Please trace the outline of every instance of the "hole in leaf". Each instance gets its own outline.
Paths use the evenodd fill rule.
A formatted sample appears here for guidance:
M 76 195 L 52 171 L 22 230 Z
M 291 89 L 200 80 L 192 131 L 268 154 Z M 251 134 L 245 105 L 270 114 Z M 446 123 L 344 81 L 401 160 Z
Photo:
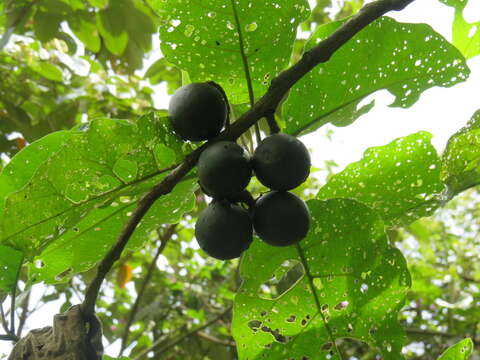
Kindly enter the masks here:
M 305 272 L 301 263 L 296 260 L 286 260 L 275 270 L 271 279 L 260 285 L 258 293 L 259 297 L 270 300 L 273 300 L 278 298 L 290 289 L 304 276 Z

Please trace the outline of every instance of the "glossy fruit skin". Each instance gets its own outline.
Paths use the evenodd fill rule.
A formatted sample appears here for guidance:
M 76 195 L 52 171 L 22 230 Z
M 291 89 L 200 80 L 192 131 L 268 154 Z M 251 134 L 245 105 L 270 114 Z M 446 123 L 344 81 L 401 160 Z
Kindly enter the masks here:
M 197 165 L 200 184 L 204 192 L 208 195 L 217 199 L 227 198 L 239 194 L 247 186 L 252 176 L 252 170 L 249 156 L 243 148 L 234 142 L 226 141 L 220 141 L 210 146 L 205 150 L 201 154 Z
M 202 212 L 198 218 L 195 227 L 195 235 L 199 245 L 207 254 L 217 259 L 226 260 L 236 258 L 251 245 L 253 234 L 252 222 L 248 211 L 237 205 L 224 200 L 213 200 Z
M 267 243 L 273 246 L 287 246 L 295 244 L 302 240 L 308 232 L 310 224 L 310 214 L 308 208 L 304 202 L 294 194 L 287 192 L 272 191 L 264 195 L 257 200 L 253 212 L 253 226 L 258 236 Z
M 174 93 L 169 104 L 169 118 L 175 132 L 184 140 L 199 141 L 207 140 L 217 136 L 225 124 L 227 116 L 227 104 L 221 92 L 214 86 L 207 83 L 191 83 L 180 88 Z
M 270 136 L 264 139 L 255 150 L 252 160 L 253 168 L 256 176 L 261 183 L 273 190 L 284 191 L 290 190 L 302 184 L 309 177 L 311 161 L 309 152 L 302 142 L 295 137 L 287 134 L 279 133 Z

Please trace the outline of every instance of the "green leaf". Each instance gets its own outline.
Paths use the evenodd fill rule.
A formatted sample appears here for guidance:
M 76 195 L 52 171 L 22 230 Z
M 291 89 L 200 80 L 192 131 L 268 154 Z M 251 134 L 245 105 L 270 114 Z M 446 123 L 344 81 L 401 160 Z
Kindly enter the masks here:
M 167 82 L 168 90 L 171 95 L 174 91 L 182 85 L 181 80 L 181 74 L 176 67 L 169 63 L 165 58 L 161 58 L 152 64 L 148 69 L 145 74 L 145 78 L 148 78 L 150 84 L 154 85 L 159 83 L 165 81 Z M 185 83 L 182 84 L 185 85 Z
M 341 172 L 333 176 L 327 184 L 320 189 L 317 198 L 321 199 L 338 198 L 350 198 L 362 202 L 378 212 L 387 223 L 408 223 L 420 217 L 430 215 L 439 205 L 438 195 L 445 189 L 440 179 L 440 160 L 435 149 L 430 142 L 431 134 L 424 132 L 420 132 L 393 141 L 385 146 L 375 147 L 366 150 L 362 159 L 349 165 Z
M 455 8 L 454 20 L 452 26 L 453 44 L 461 51 L 464 56 L 468 59 L 480 54 L 480 22 L 468 23 L 463 16 L 464 10 L 468 3 L 468 0 L 439 0 L 447 5 Z
M 442 158 L 442 179 L 448 187 L 449 197 L 450 198 L 469 188 L 480 184 L 480 109 L 473 116 L 466 126 L 453 135 L 449 140 L 445 151 Z
M 243 281 L 235 298 L 232 331 L 238 347 L 239 359 L 255 359 L 284 360 L 289 358 L 338 359 L 333 342 L 345 337 L 358 339 L 379 350 L 385 359 L 402 359 L 400 352 L 405 339 L 405 335 L 397 319 L 411 281 L 405 261 L 399 250 L 389 244 L 382 219 L 371 209 L 353 200 L 345 199 L 335 199 L 326 201 L 312 200 L 308 202 L 312 217 L 310 232 L 298 247 L 273 248 L 257 239 L 242 257 L 240 272 Z
M 174 0 L 159 3 L 155 8 L 161 15 L 165 25 L 160 28 L 161 51 L 169 61 L 189 73 L 193 82 L 200 82 L 213 79 L 223 87 L 232 103 L 242 103 L 248 101 L 247 85 L 240 47 L 240 33 L 243 40 L 243 50 L 247 59 L 253 86 L 254 95 L 257 99 L 266 91 L 271 79 L 288 65 L 298 25 L 309 16 L 308 3 L 304 0 L 285 0 L 278 4 L 274 2 L 228 1 L 217 0 L 206 3 L 194 1 Z M 238 15 L 240 27 L 237 25 L 233 3 Z
M 20 151 L 5 167 L 0 174 L 0 217 L 4 208 L 6 197 L 12 193 L 19 190 L 28 183 L 40 165 L 56 152 L 61 146 L 65 142 L 69 139 L 71 133 L 67 131 L 60 131 L 48 135 L 39 140 L 34 142 Z
M 474 346 L 472 341 L 469 337 L 448 348 L 437 360 L 468 360 L 472 354 Z
M 134 124 L 125 120 L 98 119 L 72 133 L 64 145 L 37 169 L 33 178 L 19 191 L 9 195 L 7 199 L 3 216 L 0 220 L 0 238 L 2 242 L 26 252 L 28 257 L 36 253 L 76 224 L 92 210 L 100 206 L 108 206 L 120 196 L 136 196 L 146 191 L 165 176 L 165 169 L 158 167 L 154 149 L 159 143 L 163 143 L 175 152 L 177 162 L 183 160 L 183 153 L 190 148 L 174 136 L 166 118 L 159 118 L 151 114 L 141 118 Z
M 334 53 L 327 63 L 320 64 L 293 87 L 283 108 L 287 132 L 293 134 L 307 133 L 316 129 L 331 121 L 332 114 L 341 110 L 350 123 L 370 108 L 356 109 L 361 100 L 378 90 L 386 89 L 396 97 L 390 106 L 408 108 L 416 102 L 423 91 L 434 86 L 449 87 L 466 79 L 470 72 L 462 55 L 458 50 L 426 24 L 404 24 L 387 17 L 382 17 L 369 25 Z M 338 28 L 345 21 L 337 21 L 319 27 L 306 44 L 307 51 Z
M 51 243 L 42 253 L 35 257 L 29 268 L 29 280 L 34 283 L 43 281 L 50 283 L 65 282 L 75 274 L 89 270 L 104 257 L 106 253 L 115 242 L 132 212 L 137 206 L 136 199 L 125 199 L 112 203 L 103 208 L 99 208 L 92 211 L 69 231 L 64 234 Z M 159 199 L 149 210 L 136 229 L 129 241 L 127 249 L 136 250 L 148 239 L 150 233 L 165 223 L 175 223 L 181 220 L 185 212 L 192 210 L 194 206 L 194 192 L 198 186 L 196 180 L 188 180 L 180 183 L 174 188 L 173 192 Z
M 124 19 L 119 11 L 117 7 L 110 7 L 97 13 L 96 18 L 97 19 L 96 23 L 99 31 L 105 41 L 105 45 L 109 51 L 115 55 L 120 56 L 124 53 L 128 43 L 128 34 L 125 30 L 123 24 Z
M 83 42 L 88 49 L 94 52 L 99 52 L 101 45 L 101 41 L 96 24 L 95 18 L 92 14 L 88 13 L 80 12 L 76 12 L 73 16 L 68 19 L 69 25 L 76 37 Z
M 33 19 L 33 23 L 35 35 L 40 41 L 45 42 L 52 40 L 57 34 L 59 30 L 60 24 L 62 20 L 62 15 L 50 12 L 38 10 L 35 14 Z
M 29 64 L 30 68 L 42 76 L 49 80 L 60 82 L 62 82 L 63 81 L 62 72 L 58 67 L 50 63 L 42 61 L 36 61 Z
M 102 9 L 108 6 L 109 0 L 88 0 L 89 3 L 94 7 Z
M 0 290 L 7 292 L 11 292 L 16 285 L 20 268 L 22 264 L 24 258 L 22 253 L 12 248 L 6 246 L 0 245 Z

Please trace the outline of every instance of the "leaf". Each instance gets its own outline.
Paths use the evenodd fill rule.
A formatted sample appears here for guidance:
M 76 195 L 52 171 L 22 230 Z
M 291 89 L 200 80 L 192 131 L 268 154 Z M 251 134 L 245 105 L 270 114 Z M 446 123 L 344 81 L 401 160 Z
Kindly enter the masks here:
M 461 51 L 464 56 L 468 59 L 480 54 L 480 22 L 468 23 L 463 16 L 464 11 L 468 3 L 468 0 L 439 0 L 447 5 L 455 8 L 454 20 L 452 26 L 453 44 Z
M 9 195 L 7 199 L 3 216 L 0 220 L 0 237 L 1 241 L 15 248 L 24 250 L 28 256 L 35 254 L 86 216 L 93 209 L 100 206 L 107 206 L 120 196 L 136 196 L 148 190 L 164 176 L 165 169 L 158 168 L 154 152 L 155 146 L 162 143 L 173 149 L 179 162 L 183 157 L 183 153 L 190 148 L 173 135 L 167 119 L 149 114 L 139 119 L 135 124 L 122 120 L 98 119 L 72 133 L 68 141 L 63 146 L 38 168 L 33 178 L 19 191 Z M 114 169 L 121 169 L 120 177 Z M 132 169 L 134 162 L 137 169 Z
M 333 176 L 326 185 L 322 187 L 317 195 L 317 199 L 342 198 L 350 198 L 362 202 L 378 212 L 388 224 L 409 223 L 420 217 L 430 215 L 439 205 L 438 195 L 443 191 L 444 187 L 440 179 L 440 160 L 435 149 L 430 142 L 431 134 L 424 132 L 420 132 L 406 137 L 399 138 L 384 146 L 370 148 L 366 150 L 362 159 L 349 165 L 341 172 Z
M 465 360 L 469 359 L 473 351 L 474 346 L 472 341 L 469 337 L 448 348 L 437 360 Z
M 35 14 L 33 19 L 33 23 L 35 35 L 39 40 L 43 42 L 47 42 L 53 39 L 57 34 L 59 30 L 60 24 L 62 20 L 62 16 L 58 14 L 46 11 L 37 10 Z
M 34 283 L 43 281 L 50 284 L 67 281 L 75 274 L 89 270 L 104 257 L 106 253 L 114 243 L 137 205 L 136 199 L 124 199 L 116 201 L 103 208 L 98 208 L 93 210 L 70 230 L 49 244 L 42 253 L 35 257 L 29 268 L 29 280 Z M 173 192 L 159 199 L 149 210 L 136 229 L 129 241 L 126 249 L 135 250 L 140 248 L 144 242 L 149 239 L 149 234 L 163 224 L 168 223 L 175 223 L 181 220 L 185 212 L 192 210 L 194 206 L 194 192 L 198 186 L 196 180 L 183 181 L 175 187 Z
M 88 0 L 89 3 L 94 7 L 102 9 L 108 6 L 109 0 Z
M 58 67 L 50 63 L 42 61 L 37 62 L 37 61 L 30 63 L 30 68 L 45 78 L 49 80 L 60 82 L 62 82 L 63 81 L 62 72 Z
M 166 80 L 168 88 L 168 92 L 171 94 L 178 88 L 182 85 L 181 79 L 181 75 L 177 68 L 168 62 L 165 58 L 161 58 L 155 62 L 149 67 L 144 76 L 144 77 L 149 79 L 150 84 L 155 85 Z
M 99 31 L 105 41 L 105 45 L 109 51 L 115 55 L 120 56 L 124 53 L 128 43 L 128 34 L 125 30 L 123 24 L 123 18 L 117 7 L 112 6 L 98 12 L 96 18 L 97 19 L 96 23 Z
M 6 197 L 14 192 L 19 190 L 28 183 L 40 165 L 59 149 L 61 145 L 69 139 L 71 133 L 67 131 L 60 131 L 48 135 L 24 148 L 7 164 L 0 174 L 0 218 L 4 208 Z
M 6 246 L 0 245 L 0 290 L 7 292 L 11 292 L 16 285 L 20 268 L 22 264 L 23 260 L 23 254 L 20 252 L 12 248 Z
M 271 79 L 288 65 L 298 25 L 309 16 L 308 3 L 304 0 L 285 0 L 281 2 L 256 1 L 218 0 L 207 2 L 174 0 L 159 3 L 154 9 L 161 14 L 164 25 L 160 27 L 161 49 L 167 60 L 189 73 L 193 82 L 213 80 L 222 86 L 232 103 L 248 102 L 248 92 L 240 45 L 240 35 L 243 41 L 243 48 L 247 61 L 253 85 L 254 95 L 258 98 L 265 92 Z M 238 27 L 235 17 L 235 8 L 240 22 Z
M 399 250 L 391 246 L 384 231 L 384 223 L 374 211 L 356 201 L 347 199 L 334 199 L 326 201 L 312 200 L 308 202 L 312 217 L 310 232 L 298 247 L 273 248 L 260 241 L 255 241 L 242 258 L 240 272 L 243 281 L 235 298 L 232 331 L 238 347 L 239 359 L 255 359 L 284 360 L 288 358 L 338 359 L 333 342 L 345 337 L 358 339 L 380 350 L 385 359 L 402 359 L 400 352 L 405 339 L 405 335 L 397 319 L 411 281 L 405 261 Z M 271 292 L 281 287 L 266 286 L 265 282 L 280 284 L 288 277 L 287 268 L 292 269 L 291 264 L 297 264 L 301 275 L 291 280 L 281 293 Z
M 100 51 L 101 41 L 96 24 L 95 19 L 91 14 L 83 12 L 76 12 L 73 16 L 68 19 L 68 23 L 73 32 L 77 38 L 83 42 L 88 49 L 94 52 Z
M 423 91 L 434 86 L 449 87 L 466 79 L 470 72 L 462 55 L 458 50 L 426 24 L 404 24 L 387 17 L 382 17 L 368 26 L 334 53 L 328 62 L 320 64 L 293 87 L 283 109 L 286 122 L 286 132 L 293 134 L 308 133 L 331 121 L 330 115 L 342 110 L 349 123 L 370 109 L 357 110 L 353 104 L 357 104 L 367 96 L 381 89 L 386 89 L 396 97 L 390 106 L 408 108 L 416 102 Z M 330 23 L 319 27 L 306 44 L 306 50 L 310 49 L 344 23 L 345 20 Z
M 480 184 L 480 110 L 478 110 L 464 128 L 461 129 L 450 138 L 447 144 L 446 149 L 442 157 L 442 179 L 448 187 L 449 199 L 461 192 L 476 185 Z

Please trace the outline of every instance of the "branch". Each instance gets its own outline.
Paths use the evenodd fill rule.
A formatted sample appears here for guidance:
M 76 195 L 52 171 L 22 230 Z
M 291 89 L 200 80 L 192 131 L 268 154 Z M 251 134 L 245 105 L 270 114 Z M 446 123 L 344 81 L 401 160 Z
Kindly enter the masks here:
M 138 310 L 139 305 L 143 297 L 144 292 L 151 278 L 156 267 L 157 260 L 162 253 L 166 246 L 168 242 L 174 233 L 177 224 L 171 224 L 165 231 L 161 239 L 161 243 L 147 271 L 147 273 L 142 283 L 134 304 L 129 314 L 128 320 L 125 325 L 124 332 L 121 339 L 121 348 L 118 357 L 121 357 L 125 349 L 129 334 L 129 330 L 132 324 L 134 318 Z
M 213 142 L 220 140 L 235 140 L 245 132 L 260 119 L 270 113 L 275 111 L 281 100 L 287 93 L 293 85 L 318 64 L 328 61 L 335 52 L 361 30 L 379 17 L 392 10 L 401 10 L 414 0 L 378 0 L 364 6 L 356 15 L 352 17 L 332 34 L 304 54 L 300 61 L 274 78 L 267 92 L 245 113 L 235 122 L 226 129 L 216 138 L 204 144 L 185 157 L 184 162 L 179 165 L 138 202 L 138 206 L 125 226 L 117 241 L 106 255 L 98 267 L 96 276 L 87 288 L 85 298 L 81 306 L 81 310 L 87 319 L 93 316 L 95 304 L 101 284 L 115 261 L 119 258 L 131 235 L 147 211 L 160 196 L 170 193 L 178 182 L 195 166 L 201 152 Z
M 234 341 L 228 340 L 218 339 L 220 338 L 215 337 L 212 335 L 199 331 L 197 331 L 196 335 L 204 339 L 214 343 L 226 346 L 235 347 L 236 345 Z
M 176 339 L 159 350 L 158 353 L 165 354 L 166 351 L 180 343 L 187 338 L 208 327 L 212 325 L 218 321 L 228 313 L 232 309 L 229 307 L 219 315 L 202 325 L 180 336 Z M 133 360 L 138 360 L 142 359 L 146 354 L 154 349 L 161 343 L 166 340 L 161 338 L 154 342 L 150 347 L 143 351 L 137 356 Z
M 459 335 L 454 334 L 441 332 L 429 330 L 425 330 L 413 328 L 407 328 L 405 331 L 410 335 L 429 336 L 438 336 L 451 338 L 452 337 L 456 337 Z

